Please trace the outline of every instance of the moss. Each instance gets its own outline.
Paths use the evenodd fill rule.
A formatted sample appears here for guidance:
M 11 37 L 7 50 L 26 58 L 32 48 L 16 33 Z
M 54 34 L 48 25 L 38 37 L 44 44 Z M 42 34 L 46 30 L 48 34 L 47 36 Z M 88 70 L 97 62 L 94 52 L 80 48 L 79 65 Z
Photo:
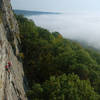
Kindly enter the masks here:
M 18 55 L 17 53 L 17 58 L 21 63 L 24 59 L 24 55 L 21 51 Z
M 17 55 L 22 59 L 24 59 L 24 54 L 22 52 Z
M 0 24 L 2 21 L 2 12 L 0 8 Z
M 16 38 L 19 39 L 20 38 L 20 34 L 18 33 L 16 33 Z
M 9 22 L 10 22 L 11 29 L 13 29 L 13 23 L 11 19 L 12 18 L 9 18 Z
M 0 90 L 2 87 L 2 81 L 0 79 Z

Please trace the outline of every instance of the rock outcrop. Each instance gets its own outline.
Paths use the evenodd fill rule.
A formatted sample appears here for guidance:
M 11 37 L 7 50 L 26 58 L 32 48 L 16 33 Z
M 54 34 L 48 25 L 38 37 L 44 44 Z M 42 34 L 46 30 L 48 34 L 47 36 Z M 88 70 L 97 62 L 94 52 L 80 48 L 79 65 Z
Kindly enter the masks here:
M 23 64 L 19 61 L 17 56 L 19 55 L 20 51 L 19 52 L 20 48 L 20 45 L 19 30 L 17 22 L 15 18 L 10 4 L 10 0 L 0 0 L 0 100 L 27 100 L 25 93 L 25 83 L 24 78 L 25 80 L 23 68 L 22 65 Z M 5 67 L 9 61 L 10 62 L 12 63 L 10 70 L 10 74 L 9 72 L 5 70 Z

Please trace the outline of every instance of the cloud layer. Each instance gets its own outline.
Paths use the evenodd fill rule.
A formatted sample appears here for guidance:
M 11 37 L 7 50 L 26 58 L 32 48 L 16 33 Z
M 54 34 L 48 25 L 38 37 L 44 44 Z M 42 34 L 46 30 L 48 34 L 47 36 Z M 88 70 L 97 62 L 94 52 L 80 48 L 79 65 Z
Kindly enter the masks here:
M 35 21 L 36 25 L 41 26 L 48 29 L 48 30 L 53 31 L 57 31 L 61 33 L 64 37 L 71 39 L 79 40 L 83 40 L 98 48 L 100 47 L 100 14 L 96 13 L 65 13 L 67 14 L 55 15 L 46 15 L 34 16 L 30 16 L 29 18 Z

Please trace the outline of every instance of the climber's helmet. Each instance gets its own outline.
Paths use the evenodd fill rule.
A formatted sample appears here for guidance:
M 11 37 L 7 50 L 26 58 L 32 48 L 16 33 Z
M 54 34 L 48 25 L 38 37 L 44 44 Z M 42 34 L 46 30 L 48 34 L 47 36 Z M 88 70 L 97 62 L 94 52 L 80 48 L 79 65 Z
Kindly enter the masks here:
M 11 66 L 11 62 L 8 62 L 7 66 L 8 65 L 10 68 Z

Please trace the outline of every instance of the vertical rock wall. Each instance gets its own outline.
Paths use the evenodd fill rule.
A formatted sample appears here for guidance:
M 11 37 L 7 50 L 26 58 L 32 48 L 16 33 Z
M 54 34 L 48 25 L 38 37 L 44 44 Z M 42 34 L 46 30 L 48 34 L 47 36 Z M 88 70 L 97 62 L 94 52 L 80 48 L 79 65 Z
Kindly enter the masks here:
M 22 64 L 17 58 L 16 56 L 19 54 L 19 48 L 20 50 L 19 43 L 20 45 L 19 32 L 18 25 L 16 20 L 13 14 L 12 9 L 10 4 L 10 0 L 0 0 L 0 100 L 27 100 L 25 93 L 25 89 L 24 74 Z M 5 70 L 5 67 L 9 61 L 12 63 L 10 70 L 10 74 L 9 72 Z

